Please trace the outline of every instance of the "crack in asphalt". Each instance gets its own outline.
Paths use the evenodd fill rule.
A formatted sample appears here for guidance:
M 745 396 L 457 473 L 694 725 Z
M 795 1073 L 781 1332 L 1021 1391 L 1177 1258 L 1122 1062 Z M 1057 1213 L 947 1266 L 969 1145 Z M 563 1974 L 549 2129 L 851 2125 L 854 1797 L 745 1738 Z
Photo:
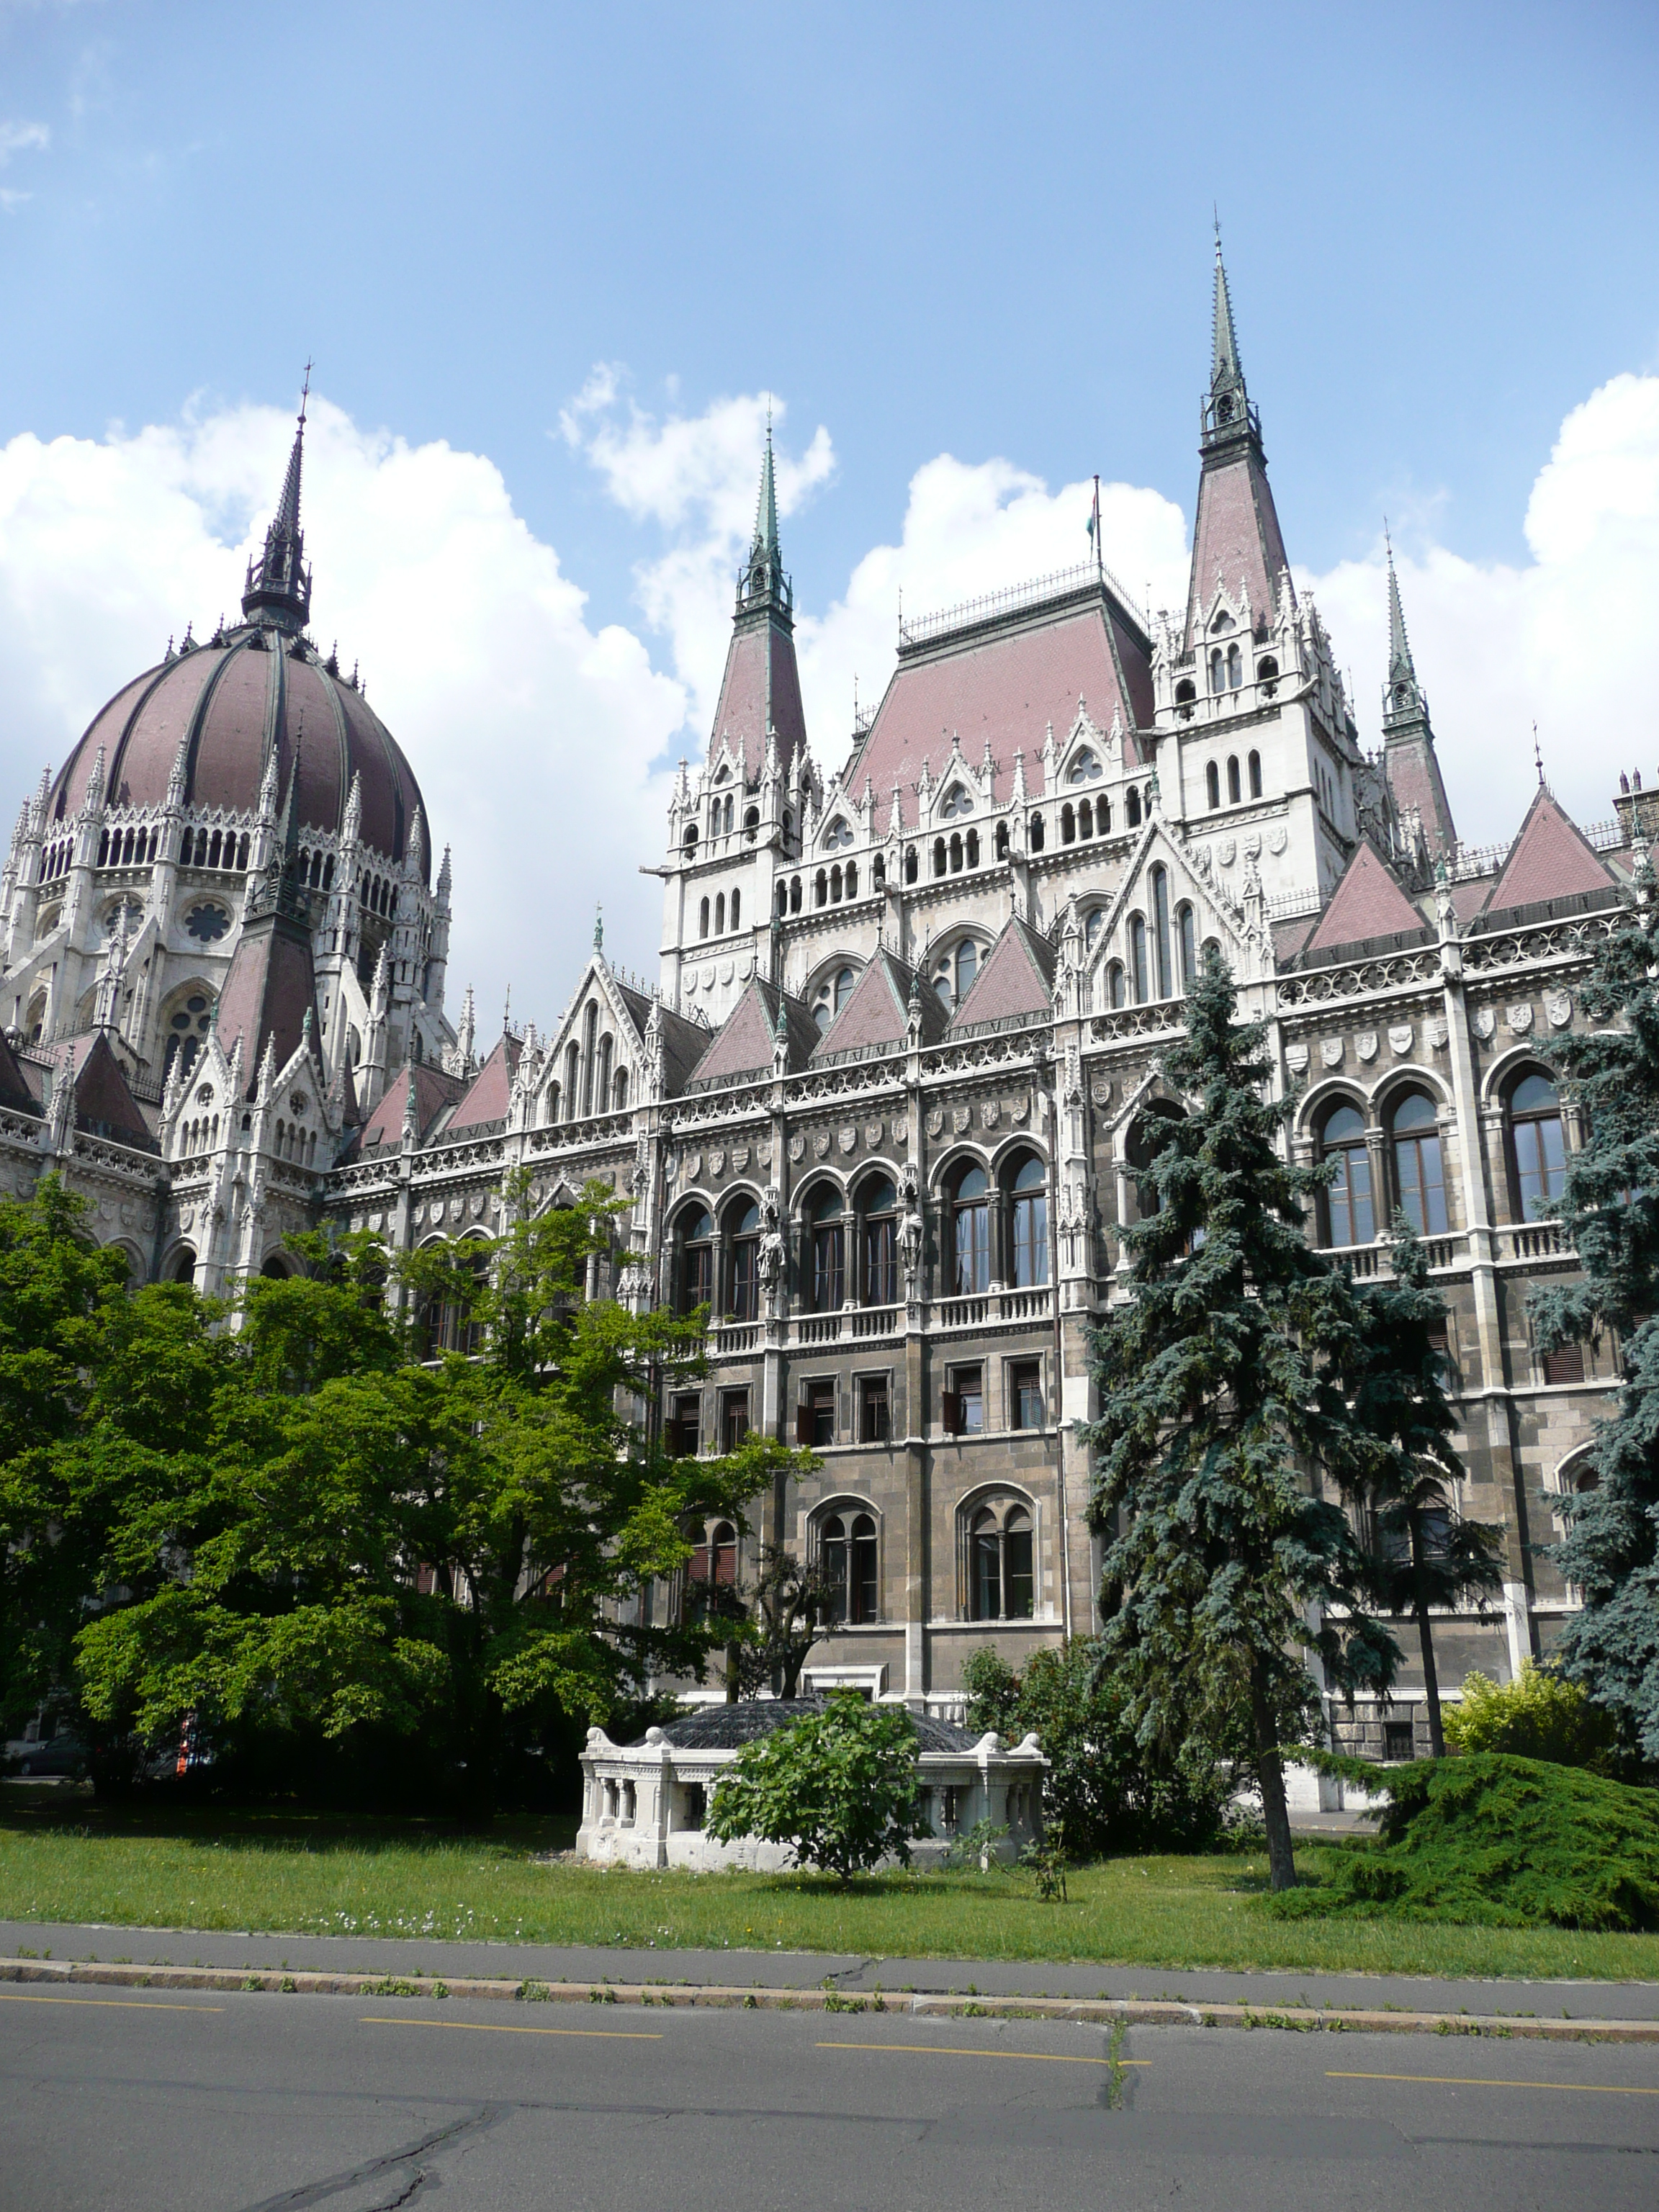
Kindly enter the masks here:
M 395 2150 L 361 2163 L 349 2170 L 281 2192 L 246 2209 L 247 2212 L 296 2212 L 421 2160 L 426 2154 L 453 2147 L 463 2138 L 492 2128 L 512 2108 L 509 2103 L 493 2103 L 471 2107 L 468 2113 Z M 393 2212 L 411 2201 L 428 2179 L 427 2167 L 419 2165 L 407 2188 L 369 2212 Z

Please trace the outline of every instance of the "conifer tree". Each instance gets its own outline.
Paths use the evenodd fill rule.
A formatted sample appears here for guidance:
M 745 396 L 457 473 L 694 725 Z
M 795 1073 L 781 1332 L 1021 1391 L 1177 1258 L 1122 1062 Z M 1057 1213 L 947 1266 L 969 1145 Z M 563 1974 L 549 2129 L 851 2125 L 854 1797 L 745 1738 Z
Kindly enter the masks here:
M 1445 1301 L 1428 1280 L 1426 1255 L 1411 1221 L 1402 1212 L 1395 1218 L 1392 1278 L 1362 1292 L 1360 1344 L 1349 1385 L 1355 1422 L 1375 1447 L 1363 1490 L 1377 1542 L 1375 1566 L 1376 1599 L 1389 1614 L 1415 1619 L 1419 1638 L 1432 1756 L 1444 1756 L 1444 1737 L 1431 1615 L 1472 1597 L 1480 1600 L 1501 1587 L 1500 1531 L 1492 1525 L 1465 1519 L 1456 1509 L 1455 1485 L 1464 1472 L 1451 1440 L 1459 1423 L 1444 1389 Z
M 1315 1650 L 1333 1687 L 1386 1690 L 1401 1658 L 1397 1645 L 1366 1608 L 1367 1559 L 1341 1506 L 1324 1491 L 1360 1482 L 1367 1455 L 1344 1398 L 1343 1375 L 1355 1356 L 1356 1304 L 1347 1281 L 1306 1240 L 1303 1208 L 1321 1173 L 1286 1164 L 1274 1143 L 1289 1107 L 1269 1098 L 1261 1025 L 1235 1024 L 1236 992 L 1226 969 L 1212 955 L 1186 1002 L 1187 1035 L 1161 1070 L 1172 1093 L 1197 1101 L 1189 1115 L 1159 1116 L 1145 1187 L 1157 1210 L 1127 1233 L 1133 1293 L 1094 1338 L 1102 1415 L 1081 1431 L 1096 1455 L 1091 1516 L 1111 1537 L 1102 1581 L 1115 1605 L 1103 1642 L 1130 1692 L 1130 1720 L 1151 1738 L 1176 1706 L 1188 1712 L 1248 1698 L 1274 1889 L 1296 1881 L 1279 1744 L 1310 1693 L 1305 1652 Z
M 1645 850 L 1640 852 L 1630 899 L 1578 994 L 1589 1028 L 1548 1048 L 1583 1122 L 1583 1146 L 1569 1156 L 1557 1213 L 1578 1252 L 1583 1279 L 1535 1293 L 1531 1306 L 1543 1348 L 1615 1335 L 1620 1386 L 1615 1414 L 1597 1426 L 1579 1488 L 1561 1507 L 1567 1534 L 1552 1553 L 1564 1577 L 1581 1590 L 1583 1608 L 1567 1622 L 1554 1655 L 1565 1673 L 1614 1717 L 1627 1743 L 1649 1765 L 1659 1762 L 1659 900 Z

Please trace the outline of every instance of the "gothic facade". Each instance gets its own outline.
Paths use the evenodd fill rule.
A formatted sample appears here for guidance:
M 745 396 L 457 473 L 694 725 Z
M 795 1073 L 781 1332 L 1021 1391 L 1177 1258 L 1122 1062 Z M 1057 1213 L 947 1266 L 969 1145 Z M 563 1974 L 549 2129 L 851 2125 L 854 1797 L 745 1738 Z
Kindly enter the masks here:
M 491 1231 L 512 1170 L 529 1169 L 535 1206 L 566 1204 L 596 1176 L 629 1202 L 605 1287 L 627 1301 L 711 1306 L 708 1382 L 650 1410 L 687 1449 L 718 1448 L 753 1426 L 814 1448 L 820 1470 L 766 1500 L 753 1533 L 699 1528 L 696 1572 L 734 1576 L 764 1538 L 822 1559 L 837 1597 L 805 1674 L 953 1714 L 967 1654 L 990 1641 L 1012 1660 L 1093 1623 L 1098 1558 L 1088 1522 L 1089 1327 L 1123 1290 L 1151 1117 L 1184 1110 L 1157 1074 L 1204 948 L 1218 946 L 1268 1036 L 1297 1155 L 1339 1168 L 1310 1231 L 1367 1279 L 1388 1270 L 1388 1220 L 1402 1206 L 1427 1238 L 1462 1416 L 1463 1510 L 1505 1529 L 1502 1606 L 1440 1625 L 1443 1680 L 1478 1665 L 1503 1677 L 1549 1643 L 1573 1600 L 1540 1553 L 1610 1381 L 1608 1346 L 1541 1356 L 1530 1336 L 1527 1292 L 1575 1261 L 1540 1212 L 1577 1137 L 1538 1047 L 1579 1020 L 1577 988 L 1617 907 L 1644 828 L 1632 795 L 1607 823 L 1581 830 L 1540 784 L 1510 842 L 1478 851 L 1457 838 L 1394 574 L 1382 746 L 1364 751 L 1319 611 L 1291 580 L 1219 256 L 1189 587 L 1178 615 L 1139 611 L 1097 556 L 1079 571 L 903 626 L 889 685 L 825 773 L 809 751 L 769 451 L 708 755 L 679 775 L 668 814 L 659 978 L 650 990 L 616 972 L 596 942 L 554 1035 L 510 1030 L 480 1053 L 469 998 L 456 1031 L 443 1017 L 449 871 L 428 891 L 425 823 L 411 775 L 354 684 L 308 644 L 298 526 L 299 453 L 240 627 L 165 663 L 104 709 L 64 772 L 23 810 L 3 884 L 9 1039 L 0 1052 L 0 1175 L 20 1188 L 55 1162 L 95 1199 L 99 1232 L 126 1241 L 136 1274 L 191 1270 L 207 1288 L 280 1259 L 282 1230 L 319 1219 L 376 1231 L 398 1248 Z M 1388 1756 L 1412 1748 L 1418 1699 L 1413 1670 L 1390 1709 L 1333 1713 L 1339 1740 Z M 204 779 L 221 693 L 248 750 L 240 781 Z M 192 916 L 210 904 L 226 926 L 207 945 Z M 148 781 L 125 770 L 137 730 Z

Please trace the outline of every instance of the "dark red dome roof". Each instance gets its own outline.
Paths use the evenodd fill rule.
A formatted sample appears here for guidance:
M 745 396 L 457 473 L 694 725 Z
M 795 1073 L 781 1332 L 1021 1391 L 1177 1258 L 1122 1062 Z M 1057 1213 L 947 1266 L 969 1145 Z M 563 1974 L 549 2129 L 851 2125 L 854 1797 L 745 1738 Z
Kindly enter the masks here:
M 276 744 L 280 787 L 285 790 L 298 735 L 302 738 L 298 812 L 301 829 L 340 830 L 354 774 L 361 777 L 361 838 L 396 862 L 404 859 L 422 793 L 406 757 L 360 691 L 305 647 L 304 659 L 293 658 L 293 640 L 279 629 L 246 625 L 162 662 L 125 686 L 99 712 L 56 780 L 48 813 L 51 822 L 72 817 L 79 810 L 99 748 L 104 748 L 108 803 L 140 807 L 161 805 L 181 741 L 185 743 L 185 805 L 251 812 L 258 804 L 268 742 Z M 422 880 L 429 879 L 430 825 L 422 858 Z

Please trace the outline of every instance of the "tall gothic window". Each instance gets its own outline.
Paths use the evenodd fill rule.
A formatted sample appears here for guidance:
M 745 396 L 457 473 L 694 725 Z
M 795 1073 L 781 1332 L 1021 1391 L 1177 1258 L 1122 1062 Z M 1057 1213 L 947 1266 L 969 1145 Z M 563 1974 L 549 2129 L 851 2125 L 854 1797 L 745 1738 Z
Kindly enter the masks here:
M 814 1310 L 821 1313 L 839 1310 L 845 1301 L 845 1236 L 842 1194 L 832 1186 L 826 1186 L 812 1202 L 811 1238 Z
M 858 1197 L 862 1237 L 864 1304 L 873 1308 L 896 1304 L 899 1296 L 896 1240 L 897 1206 L 896 1188 L 890 1179 L 879 1175 L 864 1185 Z
M 1356 1107 L 1341 1103 L 1327 1116 L 1322 1133 L 1321 1152 L 1324 1161 L 1335 1166 L 1336 1173 L 1325 1194 L 1328 1244 L 1338 1248 L 1372 1243 L 1376 1234 L 1370 1163 L 1364 1120 Z
M 680 1282 L 681 1285 L 680 1312 L 688 1314 L 699 1306 L 714 1304 L 715 1243 L 713 1221 L 707 1209 L 696 1206 L 681 1217 L 679 1230 L 681 1249 Z
M 1130 918 L 1128 927 L 1129 965 L 1133 1000 L 1138 1004 L 1145 1003 L 1149 996 L 1146 924 L 1143 916 L 1135 913 Z
M 820 1524 L 818 1539 L 820 1565 L 826 1590 L 824 1614 L 826 1626 L 872 1621 L 878 1618 L 878 1540 L 875 1520 L 869 1512 L 838 1510 L 828 1516 Z
M 1167 870 L 1160 864 L 1151 870 L 1153 910 L 1157 994 L 1161 1000 L 1173 996 L 1170 899 Z
M 1034 1612 L 1033 1533 L 1030 1510 L 1023 1498 L 994 1498 L 979 1508 L 972 1516 L 968 1534 L 969 1613 L 974 1620 L 1030 1619 Z
M 1042 1162 L 1034 1156 L 1026 1158 L 1013 1178 L 1012 1214 L 1014 1285 L 1020 1288 L 1041 1286 L 1048 1282 L 1048 1213 L 1045 1170 Z
M 729 1217 L 730 1251 L 730 1282 L 729 1309 L 733 1319 L 745 1323 L 759 1318 L 760 1294 L 758 1264 L 760 1234 L 759 1206 L 752 1199 L 739 1203 Z
M 1398 1204 L 1420 1234 L 1443 1234 L 1449 1224 L 1441 1141 L 1434 1103 L 1425 1093 L 1413 1091 L 1395 1108 L 1390 1124 L 1395 1193 Z
M 1565 1138 L 1558 1092 L 1547 1077 L 1536 1072 L 1522 1077 L 1510 1095 L 1509 1114 L 1518 1212 L 1524 1221 L 1539 1218 L 1546 1201 L 1560 1194 L 1565 1172 Z
M 953 1291 L 956 1295 L 977 1295 L 988 1290 L 989 1279 L 989 1179 L 984 1169 L 975 1164 L 963 1170 L 956 1184 L 952 1209 Z

